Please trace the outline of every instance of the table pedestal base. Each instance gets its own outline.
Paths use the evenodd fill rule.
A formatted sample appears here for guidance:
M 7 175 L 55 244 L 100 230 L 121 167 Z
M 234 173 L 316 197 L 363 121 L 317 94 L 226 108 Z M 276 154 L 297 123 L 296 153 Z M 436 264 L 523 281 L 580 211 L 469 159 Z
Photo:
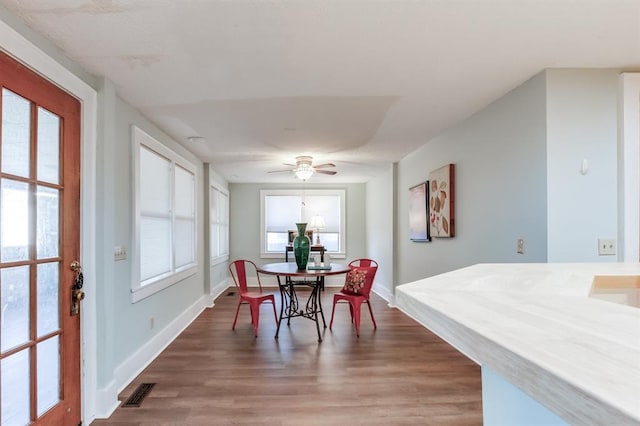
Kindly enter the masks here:
M 318 313 L 320 314 L 325 330 L 327 327 L 322 308 L 320 291 L 323 286 L 324 277 L 317 276 L 314 281 L 295 281 L 287 278 L 283 284 L 279 275 L 277 277 L 281 298 L 281 306 L 279 319 L 275 338 L 278 338 L 280 326 L 283 319 L 287 319 L 287 325 L 290 326 L 290 319 L 294 317 L 303 317 L 315 321 L 318 337 L 318 342 L 322 342 L 322 340 L 319 323 Z M 305 286 L 311 288 L 311 294 L 303 307 L 299 302 L 295 287 Z

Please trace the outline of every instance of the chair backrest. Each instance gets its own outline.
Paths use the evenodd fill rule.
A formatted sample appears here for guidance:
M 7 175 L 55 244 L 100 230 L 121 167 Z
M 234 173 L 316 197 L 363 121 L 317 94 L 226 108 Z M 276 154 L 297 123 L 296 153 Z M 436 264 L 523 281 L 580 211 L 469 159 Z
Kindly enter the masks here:
M 362 259 L 356 259 L 349 263 L 349 267 L 353 270 L 362 270 L 366 271 L 365 281 L 364 282 L 356 293 L 363 296 L 368 299 L 372 288 L 377 271 L 378 263 L 374 260 L 364 258 Z M 357 278 L 355 273 L 348 273 L 346 278 L 345 285 L 341 291 L 354 294 L 352 290 L 354 286 L 354 283 L 349 281 Z
M 362 259 L 356 259 L 350 262 L 349 265 L 351 267 L 357 266 L 370 267 L 375 267 L 377 270 L 378 264 L 375 260 L 364 258 L 360 258 Z
M 257 267 L 255 263 L 249 260 L 240 259 L 234 261 L 229 264 L 229 271 L 237 288 L 239 289 L 241 293 L 248 293 L 248 273 L 256 276 L 260 292 L 262 292 L 260 277 L 257 271 Z
M 352 267 L 364 267 L 371 268 L 373 269 L 373 273 L 371 279 L 371 286 L 373 285 L 373 281 L 377 272 L 378 267 L 378 263 L 374 260 L 366 258 L 362 258 L 360 259 L 356 259 L 350 262 L 348 266 Z

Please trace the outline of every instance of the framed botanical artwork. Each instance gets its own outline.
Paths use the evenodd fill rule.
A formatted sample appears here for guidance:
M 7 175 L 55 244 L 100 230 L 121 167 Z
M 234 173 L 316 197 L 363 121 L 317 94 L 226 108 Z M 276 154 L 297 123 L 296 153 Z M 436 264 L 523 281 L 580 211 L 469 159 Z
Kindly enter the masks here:
M 410 240 L 420 242 L 430 241 L 427 208 L 427 203 L 429 187 L 428 181 L 409 188 L 409 218 Z
M 453 237 L 455 229 L 454 192 L 454 164 L 449 164 L 431 172 L 429 176 L 430 180 L 429 203 L 429 221 L 430 235 L 434 237 Z

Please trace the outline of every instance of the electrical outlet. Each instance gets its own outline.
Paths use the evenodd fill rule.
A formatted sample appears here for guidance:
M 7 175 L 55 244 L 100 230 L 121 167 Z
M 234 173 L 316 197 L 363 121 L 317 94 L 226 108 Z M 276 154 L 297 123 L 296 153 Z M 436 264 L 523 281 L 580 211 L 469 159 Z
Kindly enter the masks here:
M 611 255 L 616 255 L 617 247 L 616 239 L 612 239 L 598 238 L 598 253 L 600 256 Z
M 124 246 L 115 246 L 114 249 L 114 260 L 117 261 L 125 260 L 127 257 L 126 247 Z
M 522 238 L 517 240 L 517 253 L 520 254 L 524 254 L 524 238 L 523 240 Z

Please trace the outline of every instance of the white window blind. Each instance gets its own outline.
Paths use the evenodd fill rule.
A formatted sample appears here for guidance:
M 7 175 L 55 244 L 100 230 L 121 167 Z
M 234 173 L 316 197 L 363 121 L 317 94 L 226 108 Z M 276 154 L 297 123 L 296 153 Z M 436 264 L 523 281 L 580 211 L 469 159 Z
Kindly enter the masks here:
M 175 185 L 174 220 L 175 244 L 175 268 L 179 269 L 195 262 L 195 178 L 194 174 L 177 165 L 174 172 Z
M 227 191 L 212 185 L 210 188 L 210 244 L 211 258 L 213 262 L 227 260 L 229 253 L 229 195 Z
M 154 277 L 169 273 L 171 268 L 171 162 L 141 144 L 140 149 L 140 254 L 140 280 L 144 282 Z
M 340 190 L 261 190 L 262 228 L 261 233 L 262 255 L 266 257 L 272 253 L 283 254 L 285 247 L 288 242 L 288 231 L 296 229 L 296 223 L 301 222 L 308 224 L 307 230 L 312 230 L 314 234 L 314 244 L 317 240 L 318 231 L 320 235 L 320 241 L 329 253 L 344 254 L 345 248 L 345 190 Z M 321 229 L 314 229 L 309 226 L 312 216 L 322 216 L 326 225 Z
M 134 125 L 132 131 L 134 166 L 134 228 L 132 280 L 132 298 L 135 302 L 179 281 L 196 272 L 196 167 Z

